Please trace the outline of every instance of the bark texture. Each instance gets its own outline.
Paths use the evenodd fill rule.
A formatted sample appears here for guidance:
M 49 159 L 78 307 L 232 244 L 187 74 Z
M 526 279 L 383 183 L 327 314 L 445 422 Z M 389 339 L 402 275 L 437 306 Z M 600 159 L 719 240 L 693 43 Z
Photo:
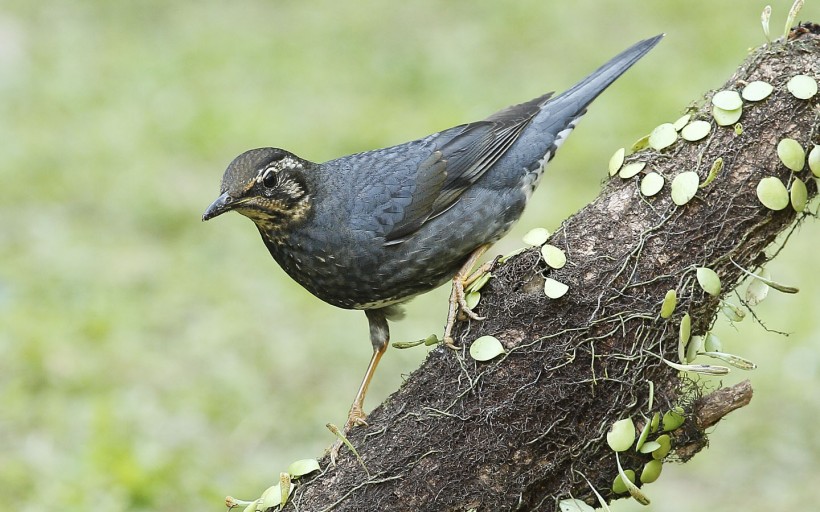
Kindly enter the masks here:
M 655 171 L 667 180 L 660 193 L 649 198 L 640 195 L 640 175 L 629 179 L 608 178 L 598 198 L 564 223 L 549 241 L 567 252 L 568 264 L 560 270 L 549 270 L 534 249 L 514 257 L 493 271 L 494 277 L 483 290 L 478 313 L 487 317 L 484 322 L 462 322 L 456 335 L 462 351 L 435 349 L 397 392 L 368 416 L 368 428 L 356 428 L 349 437 L 369 471 L 345 448 L 335 468 L 321 459 L 322 471 L 300 480 L 288 506 L 299 510 L 382 511 L 555 510 L 560 499 L 575 497 L 595 505 L 591 484 L 608 500 L 618 497 L 609 490 L 617 471 L 615 455 L 604 440 L 609 426 L 620 418 L 633 417 L 640 432 L 645 417 L 682 405 L 687 421 L 671 433 L 673 449 L 668 458 L 685 461 L 707 444 L 705 430 L 752 397 L 748 383 L 707 394 L 701 385 L 661 361 L 678 361 L 679 324 L 687 312 L 691 318 L 693 335 L 705 335 L 714 323 L 724 298 L 743 308 L 742 299 L 731 292 L 746 277 L 740 268 L 755 270 L 776 254 L 771 244 L 804 216 L 789 207 L 777 212 L 763 207 L 756 196 L 756 186 L 763 177 L 776 176 L 788 186 L 797 179 L 805 182 L 811 198 L 818 190 L 807 165 L 798 173 L 783 167 L 776 153 L 777 141 L 789 136 L 808 150 L 820 142 L 819 94 L 808 100 L 797 99 L 786 90 L 787 80 L 798 73 L 820 78 L 820 31 L 816 25 L 803 24 L 788 39 L 757 48 L 720 89 L 741 90 L 745 83 L 760 79 L 775 86 L 772 95 L 759 102 L 743 101 L 742 130 L 717 126 L 711 116 L 711 92 L 686 112 L 713 124 L 709 136 L 695 143 L 680 140 L 665 150 L 644 149 L 627 157 L 627 162 L 647 162 L 644 172 Z M 702 184 L 718 157 L 723 161 L 722 171 L 687 204 L 677 207 L 670 198 L 670 182 L 682 171 L 696 171 Z M 488 362 L 475 362 L 467 351 L 473 340 L 488 333 L 499 338 L 507 353 Z M 697 285 L 695 268 L 705 266 L 717 271 L 723 286 L 720 297 L 708 295 Z M 545 276 L 569 285 L 569 293 L 556 301 L 543 294 Z M 621 464 L 638 472 L 651 457 L 629 450 L 620 455 Z M 671 319 L 659 318 L 660 304 L 669 289 L 676 289 L 678 302 Z M 650 407 L 650 381 L 655 393 Z

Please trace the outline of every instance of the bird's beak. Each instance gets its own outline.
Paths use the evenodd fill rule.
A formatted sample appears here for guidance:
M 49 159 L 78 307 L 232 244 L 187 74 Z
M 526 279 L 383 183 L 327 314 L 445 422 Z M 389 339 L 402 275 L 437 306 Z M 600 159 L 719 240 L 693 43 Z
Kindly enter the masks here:
M 235 201 L 227 192 L 222 194 L 207 208 L 202 217 L 202 221 L 206 221 L 230 210 L 236 205 Z

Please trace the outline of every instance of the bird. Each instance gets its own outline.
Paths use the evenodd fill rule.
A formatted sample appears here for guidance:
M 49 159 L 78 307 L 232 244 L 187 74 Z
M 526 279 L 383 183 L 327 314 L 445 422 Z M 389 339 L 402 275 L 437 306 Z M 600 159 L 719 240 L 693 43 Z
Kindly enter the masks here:
M 321 300 L 340 308 L 364 311 L 368 321 L 373 354 L 350 409 L 344 431 L 367 423 L 363 405 L 370 382 L 389 341 L 389 322 L 401 316 L 400 304 L 451 281 L 452 286 L 443 342 L 453 348 L 452 330 L 459 311 L 476 320 L 481 320 L 464 301 L 464 287 L 492 262 L 470 272 L 482 254 L 510 230 L 520 216 L 542 177 L 545 168 L 595 98 L 662 40 L 662 34 L 635 43 L 560 95 L 547 94 L 501 110 L 480 121 L 463 124 L 408 142 L 316 163 L 279 148 L 267 147 L 248 150 L 231 161 L 222 177 L 220 194 L 201 216 L 204 221 L 233 210 L 253 220 L 271 256 L 291 278 Z

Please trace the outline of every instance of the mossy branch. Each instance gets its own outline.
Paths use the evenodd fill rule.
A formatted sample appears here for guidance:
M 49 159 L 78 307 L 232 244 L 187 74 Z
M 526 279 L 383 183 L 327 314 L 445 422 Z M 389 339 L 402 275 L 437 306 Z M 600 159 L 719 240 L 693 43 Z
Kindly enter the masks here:
M 521 254 L 496 269 L 478 308 L 486 321 L 461 323 L 457 339 L 465 349 L 456 352 L 438 347 L 396 393 L 369 415 L 369 427 L 354 429 L 349 437 L 369 469 L 370 477 L 351 453 L 344 451 L 335 469 L 322 459 L 322 472 L 301 480 L 288 505 L 301 510 L 433 510 L 551 510 L 559 500 L 573 497 L 596 503 L 587 480 L 608 500 L 618 497 L 608 490 L 617 471 L 614 455 L 604 440 L 608 427 L 619 418 L 632 417 L 639 425 L 653 414 L 683 405 L 687 421 L 672 432 L 673 458 L 686 461 L 706 444 L 706 429 L 751 398 L 749 382 L 704 395 L 703 386 L 667 366 L 661 359 L 678 360 L 678 327 L 685 312 L 692 317 L 692 334 L 703 335 L 711 329 L 724 300 L 731 300 L 732 291 L 746 278 L 740 267 L 754 271 L 776 254 L 765 252 L 779 236 L 805 217 L 789 207 L 776 212 L 761 206 L 754 188 L 763 177 L 776 176 L 787 185 L 798 179 L 806 182 L 809 198 L 818 192 L 808 168 L 794 173 L 781 164 L 776 153 L 777 141 L 788 136 L 807 148 L 820 142 L 818 97 L 800 101 L 786 90 L 786 81 L 797 73 L 820 77 L 820 37 L 817 25 L 803 25 L 786 42 L 780 41 L 756 49 L 722 88 L 738 90 L 746 83 L 758 79 L 774 84 L 774 93 L 763 101 L 745 103 L 741 130 L 716 126 L 709 113 L 711 93 L 687 112 L 713 124 L 709 137 L 696 143 L 681 140 L 661 152 L 649 148 L 629 156 L 627 162 L 640 161 L 667 179 L 658 195 L 647 199 L 639 191 L 640 175 L 631 179 L 609 178 L 598 198 L 565 222 L 549 241 L 567 252 L 568 264 L 560 270 L 548 270 L 535 249 Z M 697 171 L 702 184 L 717 158 L 723 161 L 723 170 L 688 203 L 677 207 L 670 198 L 669 183 L 682 171 Z M 472 340 L 486 333 L 498 337 L 507 349 L 506 355 L 486 363 L 474 362 L 466 352 Z M 695 269 L 704 265 L 718 273 L 723 285 L 720 296 L 706 295 L 696 282 Z M 570 285 L 569 294 L 552 301 L 542 294 L 545 275 Z M 669 289 L 677 290 L 678 304 L 670 319 L 659 318 L 660 303 Z M 651 456 L 628 450 L 619 456 L 623 466 L 638 470 Z

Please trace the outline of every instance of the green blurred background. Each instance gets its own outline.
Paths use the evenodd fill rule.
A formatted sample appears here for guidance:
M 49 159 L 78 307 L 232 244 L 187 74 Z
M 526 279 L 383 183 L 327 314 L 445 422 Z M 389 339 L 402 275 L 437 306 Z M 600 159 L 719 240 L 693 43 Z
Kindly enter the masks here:
M 596 195 L 610 155 L 662 122 L 673 121 L 690 102 L 727 79 L 751 47 L 764 43 L 758 16 L 766 2 L 696 0 L 656 2 L 438 1 L 392 2 L 284 1 L 56 1 L 4 0 L 0 11 L 0 498 L 17 510 L 221 510 L 225 494 L 254 499 L 294 459 L 317 456 L 333 441 L 324 423 L 342 423 L 370 353 L 365 315 L 328 307 L 291 282 L 269 257 L 250 221 L 234 213 L 203 225 L 199 216 L 218 192 L 220 176 L 231 158 L 248 148 L 276 144 L 314 161 L 401 142 L 490 114 L 497 109 L 569 85 L 635 40 L 666 31 L 666 40 L 599 99 L 554 162 L 516 231 L 496 246 L 496 254 L 519 247 L 521 233 L 537 225 L 552 229 Z M 754 401 L 715 430 L 710 448 L 685 466 L 668 465 L 660 481 L 647 488 L 655 510 L 774 510 L 817 504 L 814 482 L 820 482 L 820 439 L 813 426 L 820 413 L 817 270 L 818 222 L 807 222 L 769 269 L 777 279 L 804 288 L 798 296 L 772 295 L 757 312 L 769 327 L 790 332 L 788 338 L 768 333 L 748 320 L 734 327 L 721 320 L 717 328 L 727 350 L 756 360 Z M 407 319 L 393 326 L 394 340 L 418 339 L 443 330 L 447 290 L 439 290 L 409 304 Z M 368 410 L 399 385 L 425 356 L 425 349 L 389 350 L 368 398 Z M 773 32 L 780 34 L 791 1 L 774 1 Z M 811 0 L 799 18 L 820 22 L 820 8 Z M 638 510 L 639 505 L 621 500 L 615 511 Z M 748 376 L 736 370 L 727 383 Z

